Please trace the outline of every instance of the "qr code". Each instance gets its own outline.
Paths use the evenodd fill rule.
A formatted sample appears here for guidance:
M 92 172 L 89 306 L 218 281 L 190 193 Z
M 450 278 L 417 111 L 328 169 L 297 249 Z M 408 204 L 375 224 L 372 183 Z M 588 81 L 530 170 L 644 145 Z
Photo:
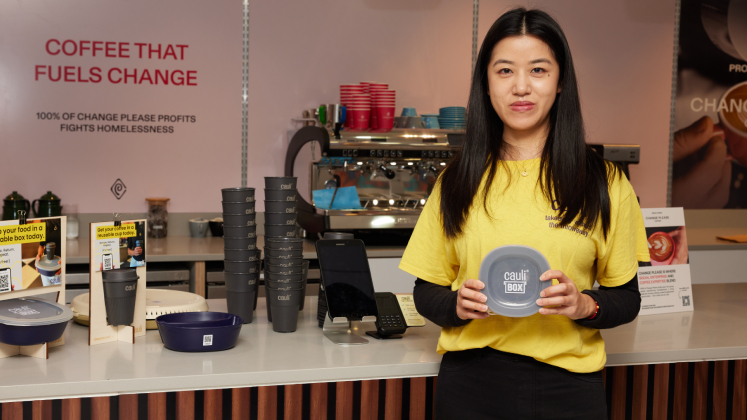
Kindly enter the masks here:
M 682 296 L 682 305 L 685 306 L 690 306 L 691 302 L 690 301 L 690 296 Z
M 10 270 L 6 269 L 7 270 L 0 270 L 0 292 L 7 292 L 11 291 L 11 274 Z
M 20 306 L 22 307 L 12 308 L 8 309 L 9 311 L 22 316 L 27 316 L 31 315 L 40 314 L 41 313 L 37 311 L 28 307 L 29 306 Z
M 107 254 L 103 255 L 103 269 L 106 270 L 112 270 L 113 268 L 113 258 L 111 254 Z
M 213 335 L 204 335 L 203 338 L 203 346 L 211 346 L 213 343 Z

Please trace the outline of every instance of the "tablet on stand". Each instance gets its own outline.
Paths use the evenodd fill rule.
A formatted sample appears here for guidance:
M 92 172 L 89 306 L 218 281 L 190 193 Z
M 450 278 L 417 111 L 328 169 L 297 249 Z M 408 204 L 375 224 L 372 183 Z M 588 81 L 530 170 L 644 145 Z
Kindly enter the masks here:
M 325 240 L 316 241 L 316 246 L 320 267 L 321 285 L 324 289 L 328 308 L 328 312 L 323 327 L 323 334 L 335 344 L 344 345 L 359 345 L 368 343 L 367 339 L 353 333 L 350 321 L 374 322 L 378 314 L 374 289 L 364 243 L 360 240 L 353 239 Z

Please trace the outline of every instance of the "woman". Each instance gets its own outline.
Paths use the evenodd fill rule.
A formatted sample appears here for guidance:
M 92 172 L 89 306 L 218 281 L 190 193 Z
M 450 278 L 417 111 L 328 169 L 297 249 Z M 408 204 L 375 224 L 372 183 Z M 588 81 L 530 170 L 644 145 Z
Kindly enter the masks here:
M 609 328 L 634 320 L 641 305 L 636 276 L 639 261 L 650 261 L 641 212 L 633 188 L 617 169 L 586 146 L 577 85 L 570 50 L 560 26 L 545 12 L 520 8 L 507 12 L 494 23 L 483 42 L 475 67 L 468 106 L 466 137 L 461 150 L 446 167 L 421 215 L 399 267 L 417 277 L 414 296 L 418 311 L 442 328 L 437 351 L 444 355 L 438 379 L 435 404 L 436 419 L 606 418 L 606 404 L 601 374 L 606 358 L 599 328 Z M 482 259 L 490 250 L 509 243 L 534 247 L 548 259 L 551 268 L 539 280 L 553 282 L 538 301 L 540 313 L 520 319 L 488 314 L 482 281 L 477 280 Z M 591 291 L 595 279 L 601 287 Z

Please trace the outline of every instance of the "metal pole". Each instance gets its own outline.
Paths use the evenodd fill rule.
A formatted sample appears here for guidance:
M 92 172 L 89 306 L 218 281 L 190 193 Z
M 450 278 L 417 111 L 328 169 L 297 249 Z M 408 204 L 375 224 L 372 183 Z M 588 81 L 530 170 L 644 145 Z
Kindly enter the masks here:
M 241 184 L 242 188 L 247 186 L 247 174 L 248 134 L 248 85 L 249 63 L 249 0 L 243 0 L 243 36 L 242 89 L 242 136 L 241 141 L 242 147 L 241 159 L 242 163 Z

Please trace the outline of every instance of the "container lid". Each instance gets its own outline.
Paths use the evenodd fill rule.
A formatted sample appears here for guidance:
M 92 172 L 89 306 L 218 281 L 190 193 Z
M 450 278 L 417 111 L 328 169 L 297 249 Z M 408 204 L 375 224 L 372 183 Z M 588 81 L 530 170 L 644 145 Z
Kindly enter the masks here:
M 61 199 L 50 191 L 48 191 L 47 194 L 44 195 L 38 200 L 43 201 L 57 201 L 57 202 L 61 201 Z
M 136 268 L 122 268 L 120 269 L 115 269 L 102 271 L 103 280 L 107 282 L 122 282 L 129 281 L 138 280 L 139 278 L 136 273 Z
M 232 192 L 237 192 L 244 191 L 251 192 L 255 191 L 255 188 L 247 187 L 235 187 L 233 188 L 225 188 L 221 189 L 221 191 Z
M 69 321 L 73 315 L 72 310 L 65 305 L 33 298 L 18 298 L 0 301 L 0 323 L 12 326 L 40 326 L 56 324 Z
M 169 201 L 170 201 L 170 198 L 156 197 L 152 197 L 150 198 L 146 198 L 146 201 L 150 204 L 164 204 Z
M 10 201 L 23 201 L 26 199 L 21 195 L 16 192 L 18 191 L 13 191 L 11 194 L 4 198 L 6 199 L 3 200 Z
M 55 256 L 52 260 L 47 259 L 47 255 L 43 255 L 35 264 L 36 267 L 39 268 L 50 271 L 55 270 L 55 271 L 61 269 L 61 264 L 59 263 L 61 258 L 59 256 Z
M 485 285 L 483 292 L 487 297 L 486 303 L 490 310 L 497 314 L 510 317 L 522 317 L 532 315 L 539 311 L 540 307 L 535 301 L 540 298 L 540 292 L 553 284 L 551 281 L 540 281 L 539 276 L 551 268 L 547 260 L 538 250 L 527 246 L 517 245 L 509 245 L 496 248 L 489 252 L 482 262 L 479 271 L 479 278 Z

